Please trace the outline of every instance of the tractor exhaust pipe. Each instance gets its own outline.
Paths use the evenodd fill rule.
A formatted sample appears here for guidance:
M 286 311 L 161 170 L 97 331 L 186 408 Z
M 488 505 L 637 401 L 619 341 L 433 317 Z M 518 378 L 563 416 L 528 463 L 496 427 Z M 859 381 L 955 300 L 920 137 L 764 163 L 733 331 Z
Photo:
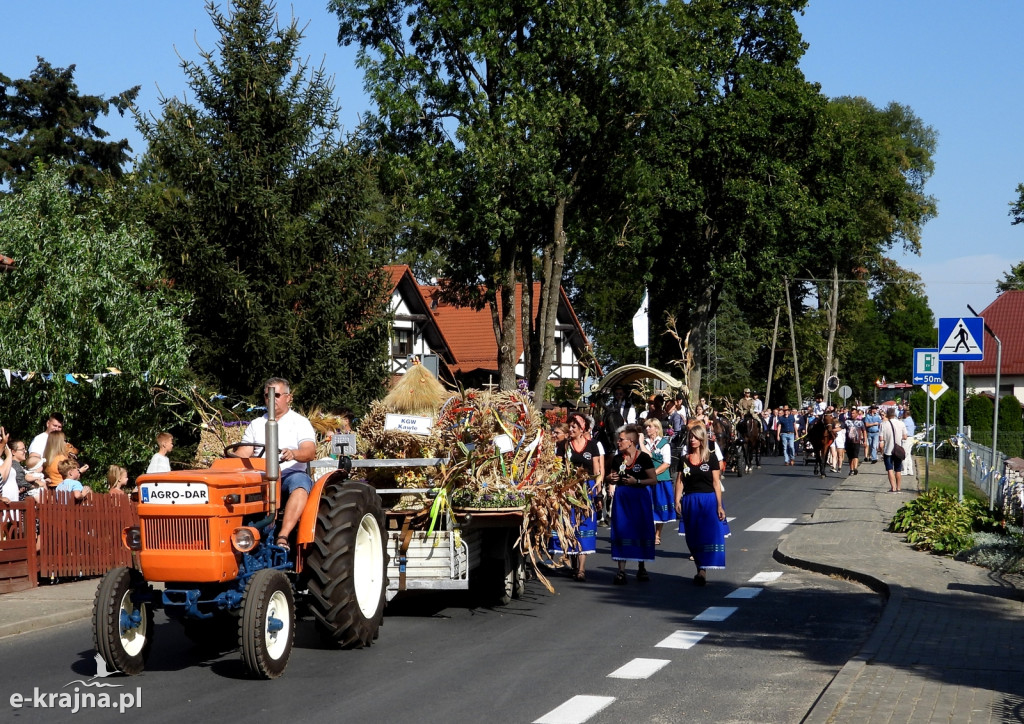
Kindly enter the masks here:
M 274 385 L 267 389 L 268 395 L 267 399 L 268 417 L 265 432 L 266 477 L 269 484 L 269 515 L 272 520 L 276 516 L 278 504 L 277 497 L 277 483 L 280 478 L 280 456 L 278 430 L 278 423 L 276 419 L 276 409 L 277 389 Z

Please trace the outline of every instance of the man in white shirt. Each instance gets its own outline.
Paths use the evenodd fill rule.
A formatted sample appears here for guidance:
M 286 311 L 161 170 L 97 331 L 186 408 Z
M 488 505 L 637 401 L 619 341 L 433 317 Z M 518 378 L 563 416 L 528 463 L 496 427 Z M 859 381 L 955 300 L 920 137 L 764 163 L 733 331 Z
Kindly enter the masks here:
M 759 393 L 755 391 L 753 394 L 753 410 L 756 415 L 761 415 L 764 409 L 763 406 L 763 401 L 759 398 Z
M 34 467 L 42 457 L 48 440 L 49 433 L 54 432 L 59 432 L 63 430 L 64 418 L 62 414 L 58 412 L 52 412 L 47 419 L 44 431 L 33 438 L 28 449 L 28 456 L 23 467 L 27 469 Z
M 314 460 L 316 456 L 316 438 L 314 429 L 308 419 L 289 408 L 292 400 L 289 382 L 282 378 L 269 378 L 263 387 L 267 405 L 273 404 L 278 428 L 281 486 L 285 498 L 283 519 L 274 544 L 289 550 L 288 538 L 299 520 L 312 487 L 312 481 L 307 472 L 305 463 Z M 265 433 L 268 414 L 251 421 L 244 434 L 241 442 L 261 447 L 266 441 Z M 241 457 L 252 456 L 253 447 L 238 447 L 237 454 Z

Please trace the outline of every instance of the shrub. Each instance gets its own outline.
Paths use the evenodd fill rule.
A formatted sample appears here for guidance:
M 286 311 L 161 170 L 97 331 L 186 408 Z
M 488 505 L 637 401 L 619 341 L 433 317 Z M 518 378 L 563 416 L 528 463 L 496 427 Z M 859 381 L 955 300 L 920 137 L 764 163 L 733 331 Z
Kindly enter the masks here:
M 992 520 L 984 505 L 978 501 L 967 498 L 962 502 L 958 501 L 956 495 L 944 490 L 930 490 L 900 507 L 894 516 L 888 528 L 892 531 L 906 533 L 906 540 L 920 550 L 929 550 L 945 554 L 954 554 L 974 545 L 974 531 L 992 525 Z

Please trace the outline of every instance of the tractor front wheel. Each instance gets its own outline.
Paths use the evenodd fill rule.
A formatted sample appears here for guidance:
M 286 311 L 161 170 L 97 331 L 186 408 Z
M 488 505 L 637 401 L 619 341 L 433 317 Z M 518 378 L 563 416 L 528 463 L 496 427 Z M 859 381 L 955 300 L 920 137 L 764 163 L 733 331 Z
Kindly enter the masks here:
M 118 567 L 109 571 L 100 582 L 94 602 L 93 613 L 93 638 L 95 647 L 109 669 L 116 670 L 129 675 L 136 675 L 142 672 L 151 647 L 154 627 L 152 606 L 148 603 L 137 603 L 132 597 L 136 590 L 141 590 L 141 575 L 127 567 Z
M 253 574 L 243 596 L 239 626 L 239 643 L 244 664 L 250 673 L 261 678 L 270 679 L 279 677 L 286 668 L 294 641 L 295 625 L 295 605 L 291 582 L 283 572 L 272 569 L 262 569 Z

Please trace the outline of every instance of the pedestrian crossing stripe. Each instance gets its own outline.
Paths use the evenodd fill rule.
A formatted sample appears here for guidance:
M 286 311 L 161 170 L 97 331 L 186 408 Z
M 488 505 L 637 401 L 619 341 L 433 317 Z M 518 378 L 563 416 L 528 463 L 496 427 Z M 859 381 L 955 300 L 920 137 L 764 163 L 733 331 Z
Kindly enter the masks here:
M 966 354 L 976 354 L 982 350 L 981 346 L 975 338 L 967 324 L 963 318 L 959 318 L 953 326 L 952 330 L 938 351 L 940 355 Z

